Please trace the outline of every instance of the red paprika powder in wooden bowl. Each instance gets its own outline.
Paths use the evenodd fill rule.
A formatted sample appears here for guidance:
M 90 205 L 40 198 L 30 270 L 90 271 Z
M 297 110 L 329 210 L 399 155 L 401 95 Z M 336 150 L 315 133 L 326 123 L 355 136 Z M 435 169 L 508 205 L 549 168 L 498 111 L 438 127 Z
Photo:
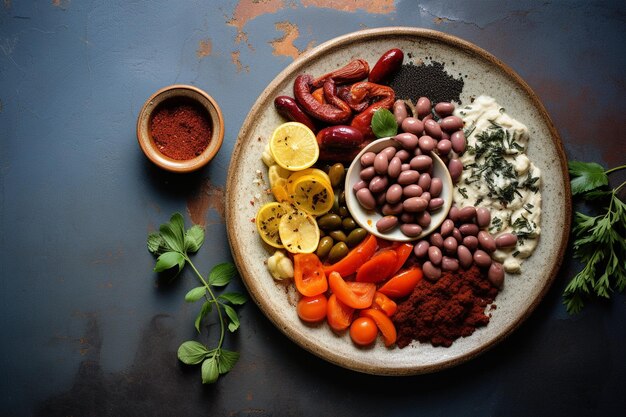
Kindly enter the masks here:
M 158 166 L 168 171 L 182 173 L 198 170 L 207 164 L 218 152 L 222 144 L 224 133 L 223 117 L 220 108 L 213 98 L 201 89 L 187 85 L 173 85 L 161 89 L 152 95 L 146 102 L 139 113 L 137 125 L 137 137 L 141 148 L 147 157 Z

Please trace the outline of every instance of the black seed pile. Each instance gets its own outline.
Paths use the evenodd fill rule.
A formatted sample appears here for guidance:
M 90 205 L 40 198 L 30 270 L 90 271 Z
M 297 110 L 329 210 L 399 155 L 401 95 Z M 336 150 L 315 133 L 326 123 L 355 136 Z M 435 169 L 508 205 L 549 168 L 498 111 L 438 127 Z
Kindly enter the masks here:
M 460 95 L 464 86 L 464 82 L 461 76 L 456 79 L 444 70 L 444 64 L 434 61 L 429 64 L 424 64 L 416 65 L 412 63 L 402 65 L 400 69 L 391 79 L 389 85 L 393 88 L 398 99 L 409 99 L 415 104 L 420 97 L 428 97 L 433 104 L 454 101 L 460 104 Z

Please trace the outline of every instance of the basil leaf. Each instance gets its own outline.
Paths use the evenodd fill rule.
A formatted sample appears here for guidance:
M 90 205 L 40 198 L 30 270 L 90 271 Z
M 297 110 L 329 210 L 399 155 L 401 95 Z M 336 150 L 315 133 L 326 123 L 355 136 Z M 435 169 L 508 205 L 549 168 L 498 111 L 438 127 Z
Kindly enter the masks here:
M 190 253 L 188 252 L 194 253 L 198 251 L 202 245 L 205 237 L 204 230 L 199 225 L 194 225 L 186 232 L 184 240 L 185 252 Z
M 179 348 L 177 354 L 180 361 L 186 364 L 191 365 L 200 363 L 206 357 L 209 352 L 207 348 L 202 344 L 196 341 L 185 341 Z
M 230 320 L 228 327 L 229 331 L 234 332 L 239 328 L 240 322 L 238 316 L 236 312 L 231 306 L 224 304 L 222 304 L 226 313 Z
M 171 223 L 165 223 L 160 226 L 161 235 L 165 242 L 168 249 L 172 251 L 183 252 L 184 250 L 184 240 L 179 238 L 177 233 L 173 229 Z
M 371 125 L 372 130 L 378 139 L 379 138 L 395 136 L 398 130 L 398 126 L 394 116 L 387 108 L 381 108 L 376 110 L 372 118 Z
M 598 164 L 593 162 L 589 163 L 577 161 L 570 161 L 568 164 L 570 176 L 572 176 L 571 185 L 572 194 L 575 195 L 583 193 L 608 184 L 608 178 L 603 167 Z
M 243 294 L 235 292 L 231 292 L 227 293 L 222 294 L 217 298 L 228 301 L 234 305 L 240 305 L 244 304 L 247 300 L 247 296 Z
M 202 384 L 208 384 L 216 382 L 219 376 L 217 361 L 214 356 L 207 359 L 202 363 L 202 370 L 201 368 L 202 376 Z
M 228 284 L 237 271 L 234 265 L 230 263 L 221 263 L 214 266 L 210 272 L 208 280 L 208 284 L 215 286 L 224 286 Z
M 200 327 L 202 319 L 212 310 L 212 303 L 208 301 L 205 301 L 201 308 L 201 309 L 196 318 L 194 324 L 196 329 L 200 334 Z
M 159 233 L 154 232 L 154 233 L 149 234 L 147 241 L 147 245 L 149 252 L 156 255 L 160 255 L 165 244 L 164 240 Z
M 197 301 L 203 297 L 206 293 L 206 289 L 204 286 L 200 286 L 192 289 L 185 295 L 185 301 L 188 302 L 193 302 Z
M 170 251 L 171 252 L 166 252 L 159 256 L 153 271 L 157 272 L 161 272 L 171 268 L 178 264 L 180 271 L 181 259 L 184 266 L 184 260 L 183 256 L 179 253 Z
M 234 366 L 238 360 L 240 356 L 239 352 L 229 351 L 224 349 L 220 349 L 219 356 L 217 356 L 217 360 L 218 370 L 220 374 L 224 374 L 230 371 Z

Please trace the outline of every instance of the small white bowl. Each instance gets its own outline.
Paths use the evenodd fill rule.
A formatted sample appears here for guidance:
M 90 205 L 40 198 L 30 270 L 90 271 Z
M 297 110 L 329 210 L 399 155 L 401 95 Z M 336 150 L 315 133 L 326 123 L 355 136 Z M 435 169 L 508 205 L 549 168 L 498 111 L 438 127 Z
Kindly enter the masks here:
M 442 179 L 443 187 L 440 197 L 444 199 L 444 205 L 439 209 L 431 213 L 431 222 L 429 226 L 423 230 L 421 234 L 415 237 L 410 237 L 401 232 L 400 227 L 395 227 L 391 231 L 384 233 L 379 232 L 376 227 L 376 222 L 383 217 L 379 212 L 372 210 L 367 210 L 362 207 L 357 199 L 353 188 L 354 184 L 360 181 L 360 173 L 362 169 L 360 161 L 362 155 L 367 152 L 378 152 L 389 146 L 400 148 L 400 144 L 392 138 L 383 138 L 372 142 L 363 149 L 355 158 L 348 169 L 345 182 L 345 196 L 348 209 L 356 223 L 369 232 L 380 238 L 391 241 L 405 242 L 420 239 L 428 235 L 438 228 L 446 218 L 452 204 L 453 194 L 453 184 L 448 170 L 445 164 L 437 154 L 433 153 L 429 155 L 433 160 L 433 175 Z

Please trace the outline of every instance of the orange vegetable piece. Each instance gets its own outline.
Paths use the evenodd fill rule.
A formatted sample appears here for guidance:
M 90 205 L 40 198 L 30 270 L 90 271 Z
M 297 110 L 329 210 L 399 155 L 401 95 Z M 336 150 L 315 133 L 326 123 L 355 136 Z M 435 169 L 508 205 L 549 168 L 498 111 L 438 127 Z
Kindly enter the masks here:
M 328 287 L 328 282 L 323 269 L 323 266 L 316 254 L 312 253 L 306 254 L 302 253 L 300 254 L 295 254 L 293 258 L 294 262 L 294 281 L 297 289 L 302 295 L 311 297 L 321 294 L 327 291 Z
M 350 327 L 350 334 L 352 341 L 356 344 L 361 346 L 365 346 L 369 345 L 375 341 L 378 334 L 378 328 L 374 320 L 368 317 L 359 317 L 353 321 Z
M 423 275 L 422 270 L 416 266 L 399 272 L 395 275 L 379 288 L 379 292 L 391 298 L 397 299 L 405 297 L 411 294 L 418 282 L 422 279 Z
M 335 294 L 338 299 L 348 306 L 357 309 L 363 309 L 371 306 L 376 290 L 375 284 L 371 283 L 360 283 L 352 282 L 348 283 L 342 278 L 340 274 L 336 272 L 332 272 L 329 276 L 328 281 L 331 291 Z
M 375 294 L 372 306 L 372 308 L 382 311 L 390 318 L 397 310 L 397 304 L 387 296 L 381 292 L 377 291 Z
M 394 245 L 392 248 L 396 253 L 398 257 L 397 262 L 395 266 L 395 270 L 392 272 L 394 273 L 398 272 L 404 264 L 412 252 L 414 247 L 414 245 L 410 243 L 399 243 Z
M 377 253 L 366 262 L 357 270 L 356 281 L 361 282 L 372 282 L 374 283 L 383 281 L 387 279 L 395 272 L 395 268 L 398 260 L 398 256 L 394 250 L 384 250 Z
M 378 310 L 371 308 L 364 310 L 360 312 L 360 316 L 364 317 L 368 317 L 373 319 L 382 334 L 385 345 L 388 347 L 392 345 L 396 342 L 397 337 L 397 333 L 394 325 L 390 318 L 384 313 Z
M 324 272 L 328 275 L 332 272 L 338 272 L 342 277 L 346 277 L 356 272 L 358 268 L 373 256 L 378 246 L 377 238 L 373 235 L 369 235 L 367 238 L 353 249 L 342 259 L 336 263 L 324 267 Z
M 337 298 L 335 294 L 331 294 L 327 302 L 327 312 L 326 316 L 329 326 L 336 331 L 343 331 L 349 327 L 353 319 L 354 309 L 346 305 Z
M 306 322 L 313 323 L 318 322 L 326 318 L 327 312 L 327 300 L 325 294 L 321 294 L 311 297 L 302 297 L 297 304 L 297 312 L 300 319 Z

